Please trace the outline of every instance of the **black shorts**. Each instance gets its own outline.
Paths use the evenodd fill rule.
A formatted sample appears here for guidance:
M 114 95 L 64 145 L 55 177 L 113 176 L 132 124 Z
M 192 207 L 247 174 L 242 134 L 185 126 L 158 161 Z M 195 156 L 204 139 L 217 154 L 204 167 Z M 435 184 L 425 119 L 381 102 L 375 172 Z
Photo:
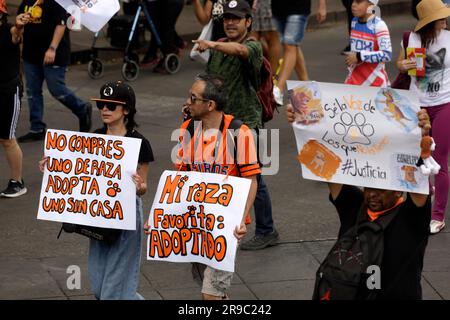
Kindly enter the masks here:
M 7 139 L 7 140 L 15 138 L 15 133 L 19 117 L 21 105 L 20 97 L 19 92 L 19 86 L 17 86 L 16 90 L 12 89 L 5 92 L 2 91 L 0 94 L 0 114 L 1 112 L 0 121 L 0 139 Z

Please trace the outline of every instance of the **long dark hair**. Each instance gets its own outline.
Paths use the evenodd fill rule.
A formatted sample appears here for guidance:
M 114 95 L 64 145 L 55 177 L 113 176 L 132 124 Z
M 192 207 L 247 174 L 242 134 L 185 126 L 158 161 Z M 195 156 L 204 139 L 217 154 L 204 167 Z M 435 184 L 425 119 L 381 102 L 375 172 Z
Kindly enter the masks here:
M 420 36 L 421 40 L 421 47 L 426 48 L 428 48 L 436 39 L 438 35 L 435 28 L 435 24 L 436 24 L 438 20 L 436 20 L 429 23 L 417 31 L 416 33 Z
M 130 112 L 126 115 L 125 116 L 125 124 L 127 131 L 131 132 L 139 125 L 135 122 L 134 118 L 137 111 L 135 107 L 136 106 L 130 106 L 126 105 L 125 107 L 124 105 L 124 109 L 129 111 Z

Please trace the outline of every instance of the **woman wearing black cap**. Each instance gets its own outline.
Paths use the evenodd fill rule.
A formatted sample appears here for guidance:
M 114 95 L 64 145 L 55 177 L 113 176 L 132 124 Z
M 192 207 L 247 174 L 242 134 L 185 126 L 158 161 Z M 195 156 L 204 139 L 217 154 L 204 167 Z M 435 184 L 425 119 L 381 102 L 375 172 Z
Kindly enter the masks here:
M 100 112 L 104 126 L 94 131 L 94 133 L 136 138 L 142 140 L 139 154 L 137 171 L 133 176 L 133 180 L 136 186 L 136 230 L 131 231 L 123 230 L 117 240 L 111 245 L 104 242 L 91 239 L 90 243 L 88 271 L 92 289 L 97 299 L 124 299 L 131 300 L 144 298 L 137 292 L 140 270 L 140 262 L 143 213 L 141 196 L 147 191 L 147 179 L 149 168 L 149 162 L 154 161 L 151 145 L 148 140 L 135 129 L 137 125 L 134 119 L 136 112 L 134 91 L 130 86 L 120 81 L 104 84 L 100 90 L 101 99 L 94 99 Z

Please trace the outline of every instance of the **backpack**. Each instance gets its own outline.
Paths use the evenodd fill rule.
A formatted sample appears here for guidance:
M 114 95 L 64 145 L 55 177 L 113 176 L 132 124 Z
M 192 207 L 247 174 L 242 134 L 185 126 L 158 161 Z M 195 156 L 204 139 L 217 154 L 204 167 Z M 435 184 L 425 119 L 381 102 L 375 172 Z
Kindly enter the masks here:
M 278 112 L 278 106 L 275 100 L 273 93 L 273 74 L 270 63 L 263 55 L 263 61 L 260 72 L 261 78 L 261 82 L 259 88 L 255 88 L 258 97 L 262 107 L 262 119 L 263 123 L 270 121 L 273 118 L 274 110 Z M 222 38 L 217 40 L 219 42 L 226 42 L 229 40 L 226 38 Z M 246 40 L 255 41 L 259 41 L 252 37 L 250 37 Z
M 366 208 L 364 205 L 358 214 L 357 223 L 340 237 L 330 251 L 320 266 L 316 274 L 316 279 L 313 297 L 313 300 L 371 300 L 376 298 L 378 290 L 369 290 L 367 286 L 367 280 L 370 275 L 367 270 L 369 266 L 373 265 L 381 267 L 384 251 L 384 232 L 398 212 L 398 208 L 380 217 L 376 220 L 372 222 L 366 221 Z
M 271 68 L 270 62 L 263 56 L 263 62 L 261 70 L 261 84 L 257 91 L 257 94 L 262 106 L 262 118 L 263 122 L 267 122 L 273 119 L 274 110 L 278 110 L 278 106 L 275 100 L 273 93 L 273 74 Z
M 411 77 L 406 73 L 403 73 L 399 72 L 396 78 L 392 84 L 391 83 L 391 88 L 409 90 L 411 81 Z M 403 37 L 402 41 L 404 49 L 404 53 L 406 59 L 407 56 L 407 48 L 409 44 L 409 37 L 411 32 L 408 31 L 403 33 Z

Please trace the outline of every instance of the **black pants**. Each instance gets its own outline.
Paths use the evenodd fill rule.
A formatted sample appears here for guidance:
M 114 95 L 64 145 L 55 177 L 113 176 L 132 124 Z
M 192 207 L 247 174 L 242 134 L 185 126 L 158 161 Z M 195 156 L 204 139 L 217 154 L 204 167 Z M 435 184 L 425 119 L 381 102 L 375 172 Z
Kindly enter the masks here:
M 159 0 L 161 1 L 145 2 L 150 15 L 156 27 L 157 31 L 162 43 L 160 47 L 163 54 L 167 54 L 177 52 L 177 48 L 181 46 L 182 40 L 176 32 L 175 27 L 178 18 L 184 6 L 184 0 Z M 158 43 L 153 35 L 147 52 L 146 57 L 156 57 L 158 47 Z
M 351 22 L 353 18 L 353 15 L 351 9 L 352 4 L 352 0 L 341 0 L 341 1 L 343 5 L 346 9 L 347 15 L 348 33 L 350 34 L 351 28 Z

